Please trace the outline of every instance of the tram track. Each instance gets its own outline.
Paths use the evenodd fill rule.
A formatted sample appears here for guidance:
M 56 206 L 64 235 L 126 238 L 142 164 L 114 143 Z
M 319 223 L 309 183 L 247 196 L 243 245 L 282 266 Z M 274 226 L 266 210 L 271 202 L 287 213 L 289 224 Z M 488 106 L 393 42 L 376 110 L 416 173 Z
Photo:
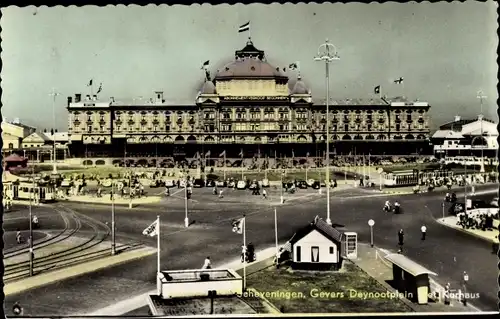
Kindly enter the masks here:
M 57 205 L 53 208 L 60 213 L 65 223 L 65 228 L 62 232 L 55 236 L 37 243 L 34 247 L 38 247 L 38 249 L 64 241 L 81 230 L 84 225 L 89 226 L 92 230 L 92 236 L 81 243 L 70 248 L 37 258 L 33 259 L 33 271 L 37 274 L 44 271 L 56 269 L 89 261 L 90 260 L 103 257 L 110 254 L 110 249 L 104 249 L 82 254 L 82 252 L 87 251 L 97 246 L 103 242 L 109 237 L 111 230 L 108 225 L 78 212 L 67 208 L 62 205 Z M 11 281 L 20 279 L 29 276 L 30 261 L 28 260 L 5 266 L 4 281 Z M 117 251 L 122 251 L 127 249 L 139 247 L 142 243 L 130 243 L 116 246 Z M 5 258 L 7 258 L 29 253 L 29 249 L 23 248 L 5 255 Z M 70 218 L 76 223 L 75 228 L 70 229 Z

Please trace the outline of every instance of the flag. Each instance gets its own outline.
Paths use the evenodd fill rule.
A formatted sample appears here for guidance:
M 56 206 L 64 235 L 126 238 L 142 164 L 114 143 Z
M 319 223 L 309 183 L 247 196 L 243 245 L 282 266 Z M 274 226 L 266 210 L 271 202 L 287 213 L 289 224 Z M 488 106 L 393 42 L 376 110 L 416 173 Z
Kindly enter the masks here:
M 157 220 L 147 227 L 142 233 L 144 235 L 148 236 L 153 237 L 158 235 L 159 225 L 159 221 L 157 218 Z
M 401 77 L 393 82 L 396 84 L 403 84 L 403 77 Z
M 381 90 L 380 84 L 378 87 L 377 85 L 374 89 L 374 93 L 376 94 L 380 94 L 380 88 Z
M 240 26 L 238 31 L 239 33 L 247 31 L 250 29 L 250 21 L 248 22 L 247 23 Z
M 100 85 L 96 93 L 97 94 L 99 94 L 102 90 L 102 83 L 100 83 Z
M 242 148 L 239 154 L 239 156 L 243 157 L 243 150 Z
M 205 157 L 209 157 L 211 155 L 211 151 L 209 150 L 205 155 Z
M 221 153 L 220 153 L 219 157 L 224 157 L 226 155 L 226 151 L 225 150 Z
M 298 62 L 296 62 L 289 64 L 289 67 L 287 67 L 291 70 L 295 70 L 298 69 Z
M 93 82 L 93 79 L 91 79 L 88 84 L 87 86 L 92 86 Z
M 245 217 L 238 219 L 233 221 L 232 224 L 232 231 L 239 234 L 243 234 L 243 230 L 245 219 Z
M 210 61 L 208 60 L 204 62 L 201 68 L 202 70 L 209 66 Z

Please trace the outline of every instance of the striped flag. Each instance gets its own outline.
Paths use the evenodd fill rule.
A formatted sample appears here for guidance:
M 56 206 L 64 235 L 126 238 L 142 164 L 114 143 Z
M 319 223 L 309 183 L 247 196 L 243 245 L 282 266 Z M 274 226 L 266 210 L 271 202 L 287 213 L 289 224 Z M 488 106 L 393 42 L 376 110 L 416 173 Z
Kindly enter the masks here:
M 294 70 L 298 69 L 299 65 L 298 67 L 299 63 L 297 62 L 296 62 L 289 64 L 289 67 L 287 67 L 291 70 Z
M 226 151 L 225 150 L 221 153 L 220 153 L 219 157 L 224 157 L 226 155 Z
M 100 85 L 96 93 L 97 94 L 99 94 L 102 90 L 102 83 L 100 83 Z
M 92 86 L 93 82 L 93 79 L 91 79 L 88 84 L 87 86 Z
M 244 32 L 250 30 L 250 21 L 248 22 L 247 23 L 240 26 L 238 31 L 239 33 Z
M 150 225 L 145 229 L 143 230 L 142 234 L 146 236 L 153 237 L 158 235 L 159 231 L 159 219 L 158 219 Z
M 232 231 L 239 234 L 243 234 L 243 229 L 245 221 L 245 217 L 238 219 L 233 221 L 232 224 Z

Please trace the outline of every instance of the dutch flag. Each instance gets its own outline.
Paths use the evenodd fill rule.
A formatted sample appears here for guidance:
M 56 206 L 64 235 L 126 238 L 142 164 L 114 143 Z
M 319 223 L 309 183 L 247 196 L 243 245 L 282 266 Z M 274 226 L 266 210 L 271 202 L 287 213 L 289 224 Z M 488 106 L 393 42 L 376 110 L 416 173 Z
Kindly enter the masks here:
M 238 31 L 239 33 L 244 32 L 250 30 L 250 21 L 248 22 L 247 23 L 242 25 L 239 27 L 239 31 Z

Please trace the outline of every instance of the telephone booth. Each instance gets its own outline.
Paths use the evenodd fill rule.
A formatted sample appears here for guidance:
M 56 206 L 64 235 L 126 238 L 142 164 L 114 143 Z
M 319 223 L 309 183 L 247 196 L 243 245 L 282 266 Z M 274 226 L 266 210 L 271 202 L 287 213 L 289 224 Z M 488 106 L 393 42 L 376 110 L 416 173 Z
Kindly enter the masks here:
M 345 232 L 343 238 L 343 243 L 342 245 L 344 258 L 349 259 L 356 259 L 357 257 L 357 233 L 355 232 Z

